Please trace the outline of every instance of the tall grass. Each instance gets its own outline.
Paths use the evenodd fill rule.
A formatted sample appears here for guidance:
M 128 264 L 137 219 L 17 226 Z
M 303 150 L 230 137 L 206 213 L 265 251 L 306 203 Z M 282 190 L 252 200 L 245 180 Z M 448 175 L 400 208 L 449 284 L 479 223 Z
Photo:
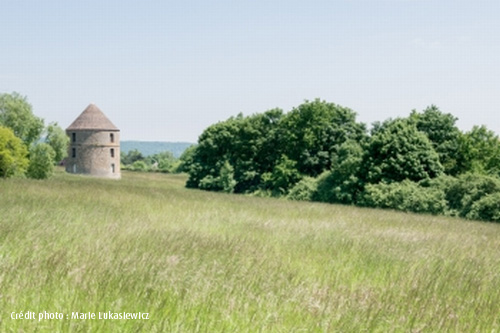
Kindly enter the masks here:
M 289 332 L 312 331 L 405 331 L 475 331 L 488 332 L 500 330 L 500 225 L 447 218 L 341 206 L 221 194 L 184 189 L 184 176 L 159 174 L 123 173 L 123 180 L 115 181 L 68 175 L 59 170 L 55 178 L 45 181 L 18 179 L 0 180 L 0 331 L 84 331 L 141 331 L 154 332 L 177 331 L 272 331 Z M 72 312 L 109 312 L 149 312 L 149 320 L 90 320 L 71 319 Z M 11 319 L 11 312 L 61 312 L 70 318 L 47 320 Z

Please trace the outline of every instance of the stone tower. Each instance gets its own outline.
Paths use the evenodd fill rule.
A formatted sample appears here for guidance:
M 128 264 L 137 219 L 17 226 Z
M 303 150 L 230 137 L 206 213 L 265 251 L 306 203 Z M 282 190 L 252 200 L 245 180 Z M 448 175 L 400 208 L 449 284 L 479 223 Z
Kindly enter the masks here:
M 121 177 L 120 170 L 120 131 L 103 113 L 96 105 L 90 104 L 66 130 L 66 132 L 70 139 L 68 151 L 68 156 L 65 162 L 66 172 L 77 174 L 87 174 L 92 176 L 118 179 Z

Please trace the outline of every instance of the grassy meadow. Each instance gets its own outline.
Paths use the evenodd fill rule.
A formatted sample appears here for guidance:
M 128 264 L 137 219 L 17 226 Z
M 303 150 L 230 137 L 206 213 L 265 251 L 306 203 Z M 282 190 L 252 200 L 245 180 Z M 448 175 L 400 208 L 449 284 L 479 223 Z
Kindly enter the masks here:
M 500 224 L 315 203 L 299 202 L 206 192 L 184 189 L 185 176 L 123 172 L 121 181 L 106 180 L 70 175 L 58 170 L 56 176 L 46 181 L 15 179 L 0 180 L 0 332 L 97 332 L 143 331 L 148 332 L 337 332 L 444 332 L 499 332 L 500 326 Z M 149 313 L 149 320 L 127 320 L 71 319 L 71 313 L 108 313 Z M 27 312 L 64 313 L 64 319 L 11 319 L 12 313 Z

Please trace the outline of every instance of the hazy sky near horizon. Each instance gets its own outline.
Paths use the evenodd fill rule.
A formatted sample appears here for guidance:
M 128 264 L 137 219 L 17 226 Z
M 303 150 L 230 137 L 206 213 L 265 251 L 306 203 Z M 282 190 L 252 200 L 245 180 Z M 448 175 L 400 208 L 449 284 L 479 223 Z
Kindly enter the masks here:
M 65 129 L 93 101 L 121 130 L 123 140 L 172 141 L 194 142 L 206 127 L 241 112 L 246 115 L 278 107 L 287 112 L 305 100 L 318 98 L 348 107 L 357 112 L 358 120 L 368 124 L 391 117 L 407 116 L 412 109 L 422 110 L 431 103 L 459 118 L 458 124 L 462 131 L 483 123 L 500 135 L 500 0 L 397 0 L 225 1 L 122 1 L 108 0 L 68 1 L 4 0 L 1 7 L 0 34 L 0 93 L 18 92 L 27 97 L 37 115 L 49 122 L 56 121 Z

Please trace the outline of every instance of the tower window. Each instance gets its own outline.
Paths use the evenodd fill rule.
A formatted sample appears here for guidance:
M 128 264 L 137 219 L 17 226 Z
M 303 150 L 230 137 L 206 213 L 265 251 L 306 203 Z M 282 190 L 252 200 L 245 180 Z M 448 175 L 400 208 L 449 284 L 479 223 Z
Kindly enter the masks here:
M 115 173 L 115 164 L 113 164 L 115 163 L 111 164 L 112 173 Z
M 114 148 L 111 148 L 110 151 L 111 158 L 114 158 L 115 155 Z
M 72 158 L 75 158 L 76 156 L 76 148 L 72 148 Z
M 76 133 L 72 133 L 72 142 L 76 142 Z
M 114 134 L 112 133 L 110 133 L 110 142 L 113 143 L 114 141 Z

